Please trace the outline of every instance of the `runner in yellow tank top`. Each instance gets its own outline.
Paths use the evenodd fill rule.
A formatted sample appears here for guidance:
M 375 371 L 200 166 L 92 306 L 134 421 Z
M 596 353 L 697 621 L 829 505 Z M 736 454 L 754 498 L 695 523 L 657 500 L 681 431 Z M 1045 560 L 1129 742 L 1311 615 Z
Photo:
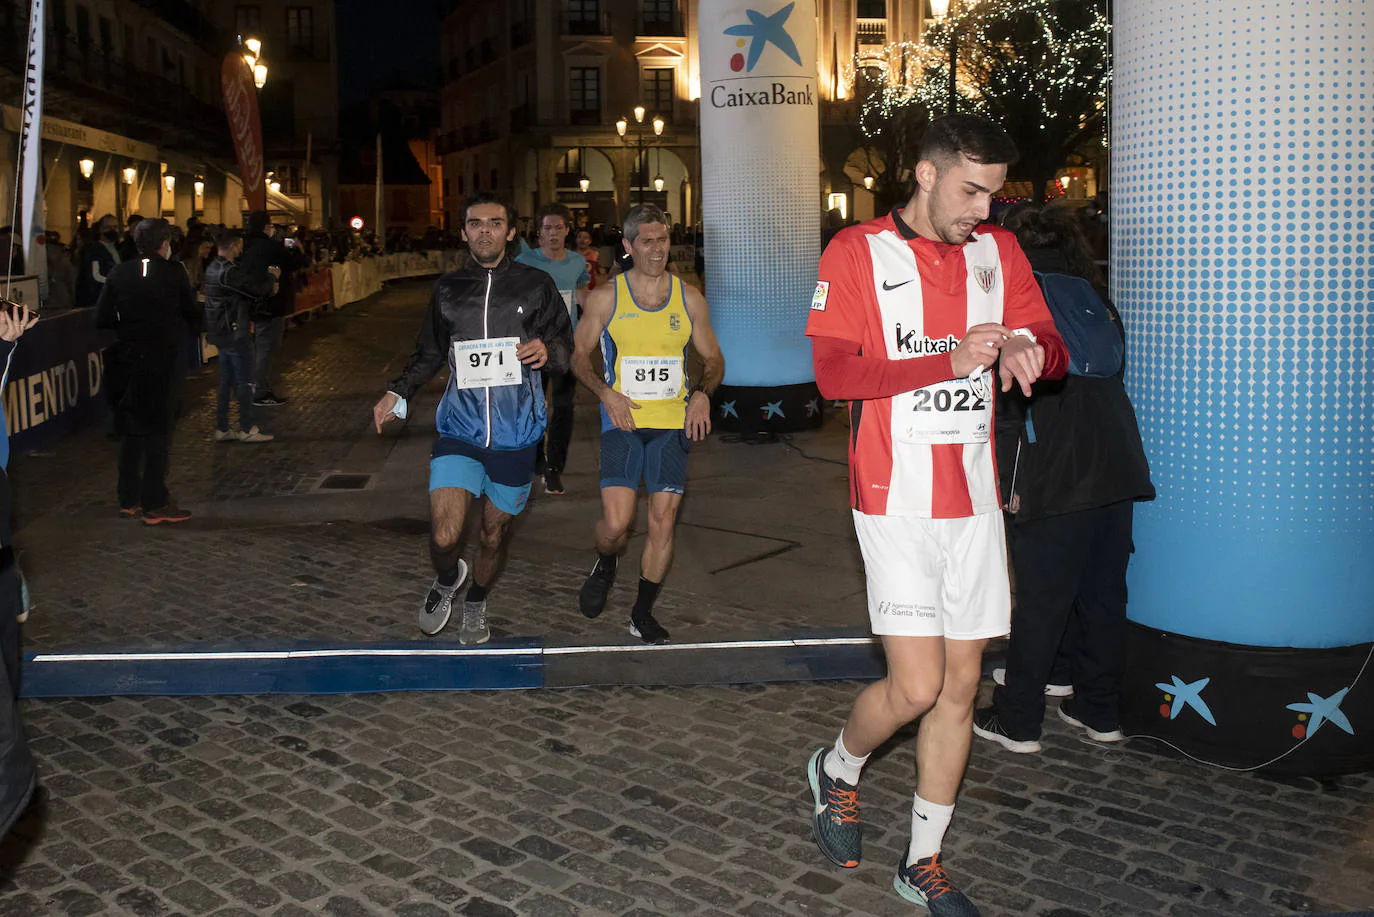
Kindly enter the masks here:
M 669 291 L 667 301 L 655 308 L 637 298 L 626 273 L 614 277 L 612 317 L 600 337 L 606 384 L 639 405 L 631 410 L 636 429 L 684 430 L 688 397 L 686 359 L 693 323 L 686 306 L 683 280 L 666 273 Z M 602 430 L 615 429 L 604 405 L 602 411 Z
M 624 245 L 634 259 L 634 267 L 589 294 L 575 334 L 573 373 L 601 399 L 603 422 L 601 441 L 601 485 L 603 516 L 596 529 L 597 563 L 579 592 L 579 608 L 586 617 L 597 617 L 604 609 L 614 579 L 618 554 L 625 547 L 642 480 L 649 495 L 649 531 L 642 557 L 638 593 L 631 615 L 631 633 L 647 643 L 666 643 L 670 635 L 652 616 L 652 607 L 671 560 L 676 518 L 685 485 L 689 440 L 702 440 L 710 431 L 710 395 L 724 378 L 724 360 L 710 324 L 708 306 L 702 294 L 668 272 L 669 238 L 666 215 L 652 204 L 632 208 L 624 223 Z M 689 342 L 705 362 L 700 379 L 688 379 L 686 353 Z

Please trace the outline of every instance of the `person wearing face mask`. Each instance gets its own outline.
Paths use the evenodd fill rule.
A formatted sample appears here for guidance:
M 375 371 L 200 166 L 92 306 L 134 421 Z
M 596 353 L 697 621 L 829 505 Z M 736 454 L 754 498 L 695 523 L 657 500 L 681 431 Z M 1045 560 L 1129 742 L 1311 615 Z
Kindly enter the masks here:
M 109 274 L 122 260 L 118 251 L 119 233 L 116 218 L 111 214 L 106 214 L 100 218 L 91 238 L 82 249 L 78 265 L 75 304 L 77 308 L 94 308 Z
M 96 327 L 115 331 L 118 342 L 106 354 L 107 392 L 115 412 L 115 427 L 120 436 L 118 495 L 120 516 L 140 519 L 147 525 L 184 522 L 192 515 L 171 502 L 166 485 L 171 435 L 176 420 L 179 382 L 184 370 L 181 361 L 181 342 L 190 329 L 200 328 L 201 314 L 184 268 L 171 260 L 171 231 L 165 219 L 142 220 L 134 230 L 137 258 L 120 263 L 109 274 L 96 305 Z
M 567 373 L 572 344 L 569 313 L 552 278 L 541 270 L 517 262 L 506 253 L 518 230 L 510 207 L 502 201 L 478 196 L 467 204 L 462 234 L 470 249 L 469 264 L 440 277 L 433 287 L 430 306 L 408 365 L 373 409 L 377 433 L 390 418 L 406 419 L 411 397 L 446 365 L 450 376 L 435 417 L 438 433 L 430 462 L 431 559 L 436 575 L 417 617 L 423 633 L 434 636 L 449 623 L 455 596 L 467 576 L 467 565 L 460 557 L 460 537 L 467 517 L 485 495 L 472 583 L 463 601 L 459 641 L 468 645 L 488 641 L 487 596 L 498 571 L 511 523 L 527 504 L 537 451 L 546 427 L 542 374 Z

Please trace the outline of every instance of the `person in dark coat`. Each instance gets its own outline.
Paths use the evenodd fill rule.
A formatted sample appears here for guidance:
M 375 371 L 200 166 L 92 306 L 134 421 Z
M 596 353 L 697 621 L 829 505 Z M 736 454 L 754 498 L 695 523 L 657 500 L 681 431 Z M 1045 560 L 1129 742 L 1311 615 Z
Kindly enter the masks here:
M 224 229 L 216 236 L 217 256 L 206 270 L 204 280 L 206 340 L 218 348 L 219 382 L 217 401 L 215 441 L 222 442 L 263 443 L 272 441 L 274 437 L 261 431 L 253 420 L 252 344 L 250 333 L 250 313 L 255 303 L 274 294 L 277 289 L 274 267 L 259 275 L 252 274 L 237 264 L 243 249 L 242 233 L 233 229 Z M 238 394 L 240 430 L 232 431 L 229 425 L 229 403 L 231 394 Z
M 254 211 L 249 218 L 241 262 L 243 269 L 251 275 L 260 276 L 268 273 L 268 268 L 278 268 L 278 291 L 273 295 L 260 301 L 252 316 L 254 324 L 254 366 L 255 406 L 268 407 L 284 404 L 285 399 L 274 390 L 272 379 L 272 360 L 283 336 L 286 318 L 295 312 L 295 292 L 294 273 L 309 266 L 309 259 L 290 237 L 284 241 L 273 238 L 266 211 Z
M 1003 683 L 995 687 L 992 706 L 975 711 L 974 732 L 1020 754 L 1038 752 L 1047 684 L 1072 684 L 1072 695 L 1060 703 L 1059 716 L 1097 742 L 1123 740 L 1117 717 L 1117 698 L 1124 661 L 1127 563 L 1132 549 L 1133 502 L 1155 498 L 1134 410 L 1124 388 L 1124 367 L 1111 378 L 1070 375 L 1061 380 L 1037 383 L 1029 400 L 1014 389 L 999 397 L 995 422 L 997 464 L 1008 521 L 1008 540 L 1015 576 L 1016 600 Z M 1036 273 L 1074 274 L 1093 284 L 1123 338 L 1125 333 L 1076 221 L 1059 208 L 1026 207 L 1008 215 L 1005 226 L 1015 233 Z M 1027 431 L 1027 410 L 1032 418 L 1034 438 Z
M 186 521 L 192 514 L 173 505 L 166 488 L 171 434 L 176 420 L 180 382 L 183 372 L 180 343 L 189 330 L 200 326 L 201 314 L 185 271 L 171 257 L 170 227 L 165 220 L 143 220 L 134 231 L 138 258 L 120 263 L 109 275 L 96 306 L 96 327 L 115 330 L 118 342 L 106 352 L 107 391 L 115 412 L 115 427 L 121 437 L 118 492 L 120 514 L 151 525 Z
M 36 786 L 36 766 L 26 741 L 18 706 L 20 683 L 20 623 L 25 611 L 23 582 L 16 562 L 12 539 L 10 493 L 6 471 L 9 454 L 7 430 L 2 405 L 0 405 L 0 560 L 0 838 L 5 835 L 26 809 Z M 38 321 L 38 317 L 22 305 L 11 311 L 7 308 L 0 309 L 0 390 L 4 387 L 11 358 L 18 338 Z
M 135 233 L 136 228 L 144 219 L 140 214 L 132 214 L 128 219 L 126 232 L 119 244 L 118 249 L 121 260 L 136 260 L 139 256 L 138 248 Z
M 89 308 L 95 306 L 105 282 L 112 270 L 122 260 L 118 253 L 119 232 L 116 219 L 111 213 L 101 217 L 91 237 L 81 248 L 77 264 L 76 299 L 75 304 L 77 308 Z

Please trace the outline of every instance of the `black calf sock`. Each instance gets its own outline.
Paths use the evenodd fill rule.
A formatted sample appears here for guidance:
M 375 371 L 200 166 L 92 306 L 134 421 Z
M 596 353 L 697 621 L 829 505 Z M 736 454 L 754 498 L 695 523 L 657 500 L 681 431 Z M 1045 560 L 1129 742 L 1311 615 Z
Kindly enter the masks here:
M 439 584 L 446 588 L 456 587 L 460 568 L 460 565 L 454 565 L 451 569 L 438 573 L 437 577 Z
M 606 577 L 614 577 L 617 569 L 617 563 L 618 557 L 616 553 L 600 554 L 591 575 Z
M 631 613 L 632 620 L 636 620 L 650 614 L 653 606 L 662 584 L 649 581 L 641 576 L 639 580 L 637 597 Z
M 470 602 L 480 602 L 484 600 L 490 587 L 478 585 L 474 577 L 473 583 L 466 594 L 465 601 Z

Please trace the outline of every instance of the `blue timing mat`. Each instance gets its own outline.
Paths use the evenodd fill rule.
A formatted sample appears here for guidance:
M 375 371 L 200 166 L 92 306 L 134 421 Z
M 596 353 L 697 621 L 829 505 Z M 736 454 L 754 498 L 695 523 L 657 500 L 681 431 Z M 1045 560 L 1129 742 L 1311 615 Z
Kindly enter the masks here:
M 879 645 L 866 635 L 827 632 L 789 635 L 776 639 L 677 644 L 545 647 L 538 638 L 517 638 L 469 648 L 450 643 L 410 642 L 339 645 L 300 642 L 244 645 L 203 645 L 164 649 L 97 649 L 27 654 L 21 694 L 26 698 L 127 695 L 332 694 L 407 691 L 505 690 L 586 685 L 682 685 L 879 678 L 884 670 Z

